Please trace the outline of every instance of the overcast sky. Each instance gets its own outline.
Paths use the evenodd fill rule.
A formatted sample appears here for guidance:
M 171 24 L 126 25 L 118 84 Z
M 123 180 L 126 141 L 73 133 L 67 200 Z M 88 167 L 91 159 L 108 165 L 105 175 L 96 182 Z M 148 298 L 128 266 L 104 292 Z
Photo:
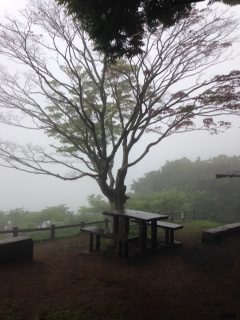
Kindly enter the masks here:
M 72 210 L 76 210 L 80 205 L 86 205 L 87 196 L 92 193 L 100 193 L 100 192 L 95 182 L 87 179 L 81 180 L 74 182 L 64 182 L 52 177 L 30 175 L 10 169 L 5 169 L 0 167 L 0 210 L 7 210 L 22 207 L 29 210 L 36 210 L 51 206 L 62 204 L 67 204 Z M 127 179 L 127 185 L 129 186 L 133 179 L 137 179 L 150 170 L 157 170 L 167 161 L 187 157 L 194 160 L 198 157 L 205 159 L 214 157 L 220 154 L 233 155 L 240 155 L 240 148 L 239 143 L 240 139 L 239 118 L 233 121 L 234 127 L 223 134 L 215 135 L 210 135 L 206 132 L 198 132 L 172 136 L 164 141 L 158 146 L 140 163 L 130 170 Z M 25 0 L 0 0 L 0 15 L 8 11 L 13 12 L 23 7 L 28 2 Z M 240 58 L 235 57 L 232 61 L 227 62 L 224 66 L 224 71 L 240 68 Z M 1 124 L 0 127 L 0 137 L 4 140 L 6 129 Z M 240 54 L 240 44 L 235 49 L 235 55 Z M 240 16 L 240 8 L 235 7 L 234 11 Z M 218 71 L 222 73 L 223 67 L 222 65 Z

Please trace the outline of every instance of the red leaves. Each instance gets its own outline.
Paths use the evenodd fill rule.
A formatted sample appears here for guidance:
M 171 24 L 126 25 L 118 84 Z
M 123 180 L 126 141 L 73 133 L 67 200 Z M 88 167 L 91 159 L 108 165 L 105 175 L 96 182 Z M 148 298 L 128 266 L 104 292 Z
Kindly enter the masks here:
M 211 125 L 214 125 L 214 122 L 212 117 L 207 118 L 203 119 L 203 123 L 205 127 L 209 128 Z
M 240 70 L 232 70 L 229 74 L 225 75 L 218 75 L 213 78 L 214 81 L 218 81 L 222 82 L 231 81 L 232 84 L 234 85 L 236 81 L 240 81 Z
M 176 130 L 183 128 L 184 128 L 188 129 L 187 128 L 192 126 L 192 127 L 194 126 L 194 122 L 192 120 L 188 119 L 181 121 L 181 123 L 177 124 L 175 127 Z
M 213 135 L 213 133 L 217 134 L 219 132 L 218 128 L 226 128 L 226 129 L 231 127 L 231 123 L 230 121 L 226 121 L 222 120 L 217 122 L 217 123 L 214 122 L 212 117 L 207 118 L 203 119 L 203 124 L 205 128 L 212 130 L 210 131 Z
M 218 122 L 221 127 L 230 127 L 231 126 L 231 122 L 227 121 L 220 121 Z
M 180 91 L 175 93 L 172 95 L 172 98 L 173 100 L 178 99 L 182 99 L 183 97 L 187 97 L 188 96 L 184 91 Z
M 233 111 L 236 110 L 234 111 L 240 110 L 240 103 L 227 103 L 229 104 L 225 104 L 223 105 L 224 109 L 233 110 Z
M 221 47 L 226 48 L 232 46 L 232 43 L 228 42 L 225 42 L 221 44 Z
M 219 75 L 214 77 L 212 81 L 216 83 L 212 88 L 207 90 L 200 95 L 197 99 L 200 102 L 205 105 L 213 104 L 216 105 L 221 105 L 225 108 L 236 108 L 240 99 L 240 94 L 239 90 L 240 82 L 240 71 L 233 71 L 226 75 Z

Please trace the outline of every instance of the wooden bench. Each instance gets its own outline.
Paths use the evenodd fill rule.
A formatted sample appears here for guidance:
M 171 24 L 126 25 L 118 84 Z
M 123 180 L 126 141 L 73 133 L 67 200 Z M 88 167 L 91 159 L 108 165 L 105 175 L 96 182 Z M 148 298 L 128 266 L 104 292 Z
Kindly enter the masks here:
M 201 242 L 204 244 L 207 244 L 215 242 L 228 236 L 231 235 L 238 233 L 240 233 L 240 222 L 237 222 L 235 223 L 224 225 L 206 230 L 202 232 L 201 238 Z
M 81 228 L 81 231 L 86 232 L 89 234 L 89 251 L 93 251 L 94 239 L 95 237 L 95 248 L 97 251 L 100 250 L 100 241 L 101 237 L 103 238 L 110 239 L 116 241 L 117 245 L 117 254 L 120 258 L 122 256 L 127 257 L 128 255 L 128 247 L 129 243 L 138 239 L 138 237 L 133 235 L 128 234 L 112 233 L 108 232 L 103 228 L 95 226 L 90 226 L 92 227 L 85 227 Z
M 7 262 L 26 261 L 32 261 L 33 257 L 33 242 L 31 238 L 18 236 L 18 237 L 9 238 L 0 240 L 0 262 Z
M 172 246 L 181 245 L 182 243 L 174 240 L 174 233 L 175 231 L 183 228 L 183 225 L 178 224 L 164 221 L 157 221 L 157 227 L 165 230 L 165 242 L 162 244 L 160 245 L 168 246 Z

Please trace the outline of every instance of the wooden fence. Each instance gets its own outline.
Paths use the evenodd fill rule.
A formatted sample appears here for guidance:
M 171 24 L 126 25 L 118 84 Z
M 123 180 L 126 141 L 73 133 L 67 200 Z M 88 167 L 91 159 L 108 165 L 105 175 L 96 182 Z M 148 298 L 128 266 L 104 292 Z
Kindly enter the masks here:
M 228 223 L 233 222 L 235 221 L 219 218 L 215 215 L 208 213 L 204 211 L 194 210 L 175 210 L 177 211 L 158 212 L 161 214 L 165 214 L 169 216 L 168 220 L 172 222 L 177 221 L 186 221 L 205 220 L 212 221 L 222 223 Z
M 57 226 L 53 224 L 48 227 L 38 228 L 19 228 L 15 226 L 10 229 L 6 230 L 0 230 L 0 235 L 7 234 L 11 234 L 14 238 L 20 234 L 25 233 L 36 232 L 49 231 L 49 239 L 55 239 L 55 234 L 56 230 L 72 228 L 80 227 L 79 228 L 86 226 L 100 224 L 105 224 L 106 229 L 108 229 L 109 221 L 108 217 L 107 219 L 101 220 L 88 222 L 82 221 L 77 224 L 61 225 Z M 158 212 L 169 216 L 168 220 L 172 222 L 177 221 L 186 221 L 203 220 L 207 220 L 225 223 L 228 222 L 233 222 L 231 221 L 225 221 L 218 219 L 212 215 L 202 211 L 193 210 L 189 211 L 183 210 L 176 210 L 178 211 Z
M 206 214 L 206 213 L 202 211 L 188 210 L 190 211 L 184 210 L 177 210 L 173 211 L 162 211 L 158 213 L 168 215 L 168 220 L 172 222 L 175 221 L 181 220 L 182 221 L 190 221 L 206 219 L 207 220 L 212 220 L 212 218 L 211 216 Z
M 108 228 L 109 221 L 106 217 L 106 219 L 98 221 L 93 221 L 89 222 L 81 221 L 80 223 L 76 224 L 63 225 L 57 226 L 54 224 L 50 225 L 49 227 L 37 228 L 19 228 L 15 226 L 10 229 L 4 230 L 0 230 L 0 235 L 5 234 L 12 234 L 13 237 L 17 237 L 19 234 L 33 232 L 49 231 L 49 238 L 51 239 L 55 239 L 55 231 L 61 229 L 74 228 L 78 227 L 81 228 L 85 226 L 100 224 L 105 224 L 105 227 Z

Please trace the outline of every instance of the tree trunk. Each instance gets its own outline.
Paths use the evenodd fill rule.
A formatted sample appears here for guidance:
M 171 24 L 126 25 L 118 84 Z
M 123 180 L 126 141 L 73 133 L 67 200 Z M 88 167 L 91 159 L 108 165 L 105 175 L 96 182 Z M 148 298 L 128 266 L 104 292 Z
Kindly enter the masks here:
M 108 199 L 110 203 L 112 211 L 113 210 L 123 211 L 124 209 L 125 204 L 128 198 L 126 195 L 126 187 L 124 184 L 124 175 L 121 175 L 121 179 L 119 179 L 120 173 L 119 171 L 117 181 L 118 183 L 114 189 L 111 188 L 106 182 L 107 181 L 100 181 L 99 179 L 99 185 L 103 193 Z M 125 218 L 117 217 L 112 217 L 112 232 L 116 233 L 121 232 L 127 232 L 128 234 L 128 223 L 126 223 L 126 219 Z
M 114 197 L 112 200 L 111 204 L 113 209 L 118 210 L 124 210 L 125 204 L 128 198 L 126 195 L 126 191 L 125 178 L 127 173 L 127 169 L 126 168 L 124 169 L 122 168 L 118 170 L 118 171 L 116 179 L 116 186 L 114 190 Z
M 108 199 L 110 203 L 112 211 L 113 210 L 124 210 L 125 204 L 128 198 L 129 198 L 126 194 L 126 187 L 124 183 L 127 172 L 127 169 L 122 169 L 122 168 L 118 170 L 118 171 L 116 179 L 115 188 L 111 188 L 106 181 L 106 175 L 103 175 L 98 181 L 98 183 L 100 187 L 102 192 Z
M 121 187 L 114 189 L 114 197 L 110 200 L 111 206 L 113 210 L 124 210 L 126 201 L 127 201 L 128 197 L 126 195 L 126 186 L 124 185 L 120 188 Z

